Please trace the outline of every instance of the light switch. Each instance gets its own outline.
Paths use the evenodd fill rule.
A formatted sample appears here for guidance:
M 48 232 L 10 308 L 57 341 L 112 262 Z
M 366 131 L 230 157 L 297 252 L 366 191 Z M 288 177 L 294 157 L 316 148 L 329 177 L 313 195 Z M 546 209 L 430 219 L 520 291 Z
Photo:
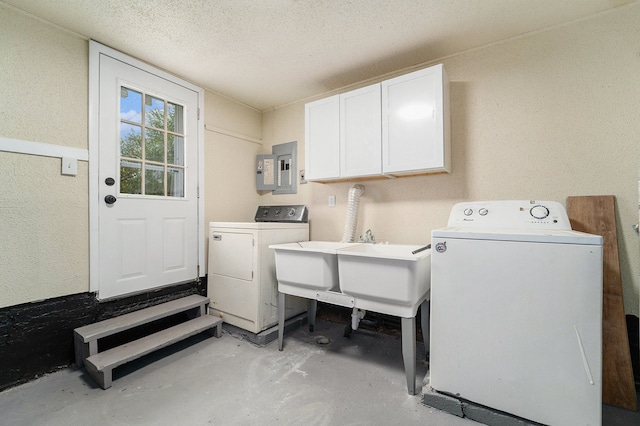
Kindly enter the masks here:
M 331 207 L 335 207 L 336 205 L 336 196 L 334 195 L 329 195 L 328 200 L 328 206 Z
M 77 174 L 77 160 L 76 158 L 68 157 L 62 157 L 62 167 L 61 171 L 62 175 L 67 175 L 76 176 Z

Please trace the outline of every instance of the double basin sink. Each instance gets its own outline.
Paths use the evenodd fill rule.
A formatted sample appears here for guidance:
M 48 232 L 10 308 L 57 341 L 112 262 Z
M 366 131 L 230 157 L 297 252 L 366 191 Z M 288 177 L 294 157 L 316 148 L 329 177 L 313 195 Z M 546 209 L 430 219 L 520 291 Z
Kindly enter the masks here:
M 280 292 L 315 299 L 323 300 L 322 295 L 336 295 L 336 301 L 340 297 L 349 297 L 354 307 L 406 318 L 415 316 L 419 305 L 426 299 L 430 286 L 430 260 L 431 250 L 418 245 L 346 243 L 319 241 L 309 241 L 296 243 L 280 244 L 269 246 L 275 251 L 276 273 Z

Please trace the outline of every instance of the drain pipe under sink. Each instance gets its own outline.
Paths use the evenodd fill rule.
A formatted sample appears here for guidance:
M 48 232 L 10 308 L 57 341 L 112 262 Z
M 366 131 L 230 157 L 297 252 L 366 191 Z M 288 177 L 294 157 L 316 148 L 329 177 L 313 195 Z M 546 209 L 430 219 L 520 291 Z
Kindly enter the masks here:
M 347 207 L 347 213 L 345 225 L 341 242 L 346 243 L 351 243 L 355 241 L 360 197 L 364 194 L 365 190 L 364 185 L 356 184 L 349 189 Z M 360 320 L 365 317 L 366 311 L 354 307 L 352 311 L 351 318 L 351 330 L 357 330 Z

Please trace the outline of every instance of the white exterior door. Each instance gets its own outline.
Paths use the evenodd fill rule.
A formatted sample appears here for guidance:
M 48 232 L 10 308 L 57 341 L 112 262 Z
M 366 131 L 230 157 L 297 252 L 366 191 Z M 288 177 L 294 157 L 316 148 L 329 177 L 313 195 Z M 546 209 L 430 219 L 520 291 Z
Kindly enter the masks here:
M 95 151 L 98 169 L 92 173 L 92 202 L 97 204 L 92 210 L 92 235 L 91 247 L 92 290 L 97 290 L 100 300 L 197 279 L 202 245 L 199 236 L 199 138 L 198 107 L 202 93 L 170 79 L 166 75 L 131 65 L 102 52 L 94 56 L 100 63 L 94 65 L 99 70 L 97 107 L 98 141 Z

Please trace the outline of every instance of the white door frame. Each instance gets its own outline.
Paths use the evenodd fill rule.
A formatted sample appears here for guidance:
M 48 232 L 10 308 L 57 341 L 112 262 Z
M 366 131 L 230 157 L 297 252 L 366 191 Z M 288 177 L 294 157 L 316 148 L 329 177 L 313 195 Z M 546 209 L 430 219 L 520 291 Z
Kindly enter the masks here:
M 89 292 L 95 292 L 99 291 L 99 215 L 99 145 L 99 84 L 100 74 L 99 59 L 102 54 L 185 87 L 198 93 L 198 115 L 203 118 L 204 104 L 204 90 L 175 76 L 99 43 L 89 40 L 89 188 Z M 198 202 L 198 277 L 205 277 L 205 266 L 204 187 L 204 120 L 200 118 L 197 127 L 198 172 L 197 170 L 198 184 L 197 194 Z

